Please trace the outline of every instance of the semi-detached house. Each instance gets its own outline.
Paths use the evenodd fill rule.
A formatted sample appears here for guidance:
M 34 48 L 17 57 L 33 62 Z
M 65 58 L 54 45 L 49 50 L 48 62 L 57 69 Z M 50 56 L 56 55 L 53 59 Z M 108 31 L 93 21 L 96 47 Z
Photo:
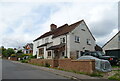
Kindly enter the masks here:
M 95 44 L 95 39 L 87 26 L 84 20 L 80 20 L 82 21 L 79 21 L 70 25 L 66 24 L 63 25 L 59 27 L 56 26 L 58 25 L 52 24 L 50 26 L 51 30 L 48 32 L 47 32 L 39 37 L 32 42 L 34 42 L 33 47 L 33 55 L 36 55 L 37 53 L 37 58 L 52 59 L 66 58 L 70 58 L 75 59 L 81 56 L 82 52 L 89 51 L 93 51 L 95 50 L 96 42 Z

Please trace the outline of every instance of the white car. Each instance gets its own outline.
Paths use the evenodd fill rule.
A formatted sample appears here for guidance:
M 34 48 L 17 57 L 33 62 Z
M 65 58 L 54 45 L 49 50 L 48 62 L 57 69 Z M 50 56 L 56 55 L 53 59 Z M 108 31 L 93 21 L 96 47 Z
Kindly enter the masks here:
M 112 69 L 110 62 L 107 60 L 98 59 L 98 58 L 91 56 L 82 56 L 76 60 L 87 59 L 94 59 L 95 61 L 95 69 L 99 71 L 105 72 L 109 72 L 113 70 Z

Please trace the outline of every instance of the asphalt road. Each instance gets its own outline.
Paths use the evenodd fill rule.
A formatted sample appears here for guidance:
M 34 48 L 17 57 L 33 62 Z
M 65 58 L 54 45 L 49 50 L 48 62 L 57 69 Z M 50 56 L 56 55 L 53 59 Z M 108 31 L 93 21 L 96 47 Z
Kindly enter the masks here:
M 12 61 L 6 60 L 2 60 L 2 79 L 68 79 L 59 75 L 57 75 L 53 73 L 41 70 L 37 68 L 32 67 L 25 65 L 17 63 L 13 63 Z
M 0 57 L 0 81 L 2 80 L 2 59 Z

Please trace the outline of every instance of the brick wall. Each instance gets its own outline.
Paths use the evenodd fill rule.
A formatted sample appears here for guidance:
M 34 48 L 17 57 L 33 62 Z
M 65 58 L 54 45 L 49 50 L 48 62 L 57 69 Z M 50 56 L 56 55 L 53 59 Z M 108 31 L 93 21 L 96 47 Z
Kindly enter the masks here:
M 10 60 L 17 61 L 17 57 L 10 57 Z
M 81 72 L 89 73 L 93 73 L 95 69 L 95 60 L 78 60 L 64 59 L 60 59 L 59 62 L 59 68 L 67 70 L 69 70 Z
M 58 60 L 48 59 L 32 59 L 28 62 L 30 63 L 37 64 L 45 65 L 46 63 L 50 64 L 51 67 L 57 67 L 58 65 Z
M 89 74 L 94 72 L 95 68 L 95 60 L 73 60 L 69 59 L 65 58 L 67 59 L 52 60 L 54 59 L 31 59 L 30 62 L 31 63 L 45 65 L 45 63 L 47 63 L 51 65 L 51 67 L 58 67 L 65 70 L 75 71 L 89 73 Z

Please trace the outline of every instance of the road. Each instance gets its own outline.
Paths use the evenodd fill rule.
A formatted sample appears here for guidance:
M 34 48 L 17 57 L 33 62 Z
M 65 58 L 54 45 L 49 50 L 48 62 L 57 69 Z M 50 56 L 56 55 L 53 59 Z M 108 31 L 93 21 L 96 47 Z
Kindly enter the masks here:
M 2 59 L 0 57 L 0 81 L 2 80 Z
M 2 69 L 0 66 L 1 71 L 0 69 L 0 73 L 2 73 L 2 78 L 3 80 L 1 81 L 39 81 L 43 80 L 44 81 L 48 80 L 53 81 L 53 80 L 56 81 L 76 81 L 78 80 L 72 80 L 62 76 L 54 74 L 54 73 L 47 71 L 41 70 L 41 69 L 30 66 L 29 66 L 26 64 L 17 63 L 12 61 L 7 60 L 1 60 L 0 58 L 0 64 L 1 62 L 2 61 Z M 101 79 L 97 80 L 98 79 L 94 79 L 94 81 L 115 81 L 113 80 L 108 80 L 104 79 L 106 80 Z M 93 79 L 88 79 L 84 80 L 86 79 L 82 79 L 80 80 L 77 81 L 81 81 L 93 81 Z M 1 80 L 1 76 L 0 78 Z
M 32 67 L 18 63 L 15 63 L 11 61 L 7 60 L 3 60 L 2 63 L 3 63 L 2 68 L 2 72 L 3 70 L 2 74 L 2 78 L 5 79 L 68 79 L 64 77 L 63 77 L 59 75 L 57 75 L 53 73 L 46 71 L 41 70 L 37 68 Z

